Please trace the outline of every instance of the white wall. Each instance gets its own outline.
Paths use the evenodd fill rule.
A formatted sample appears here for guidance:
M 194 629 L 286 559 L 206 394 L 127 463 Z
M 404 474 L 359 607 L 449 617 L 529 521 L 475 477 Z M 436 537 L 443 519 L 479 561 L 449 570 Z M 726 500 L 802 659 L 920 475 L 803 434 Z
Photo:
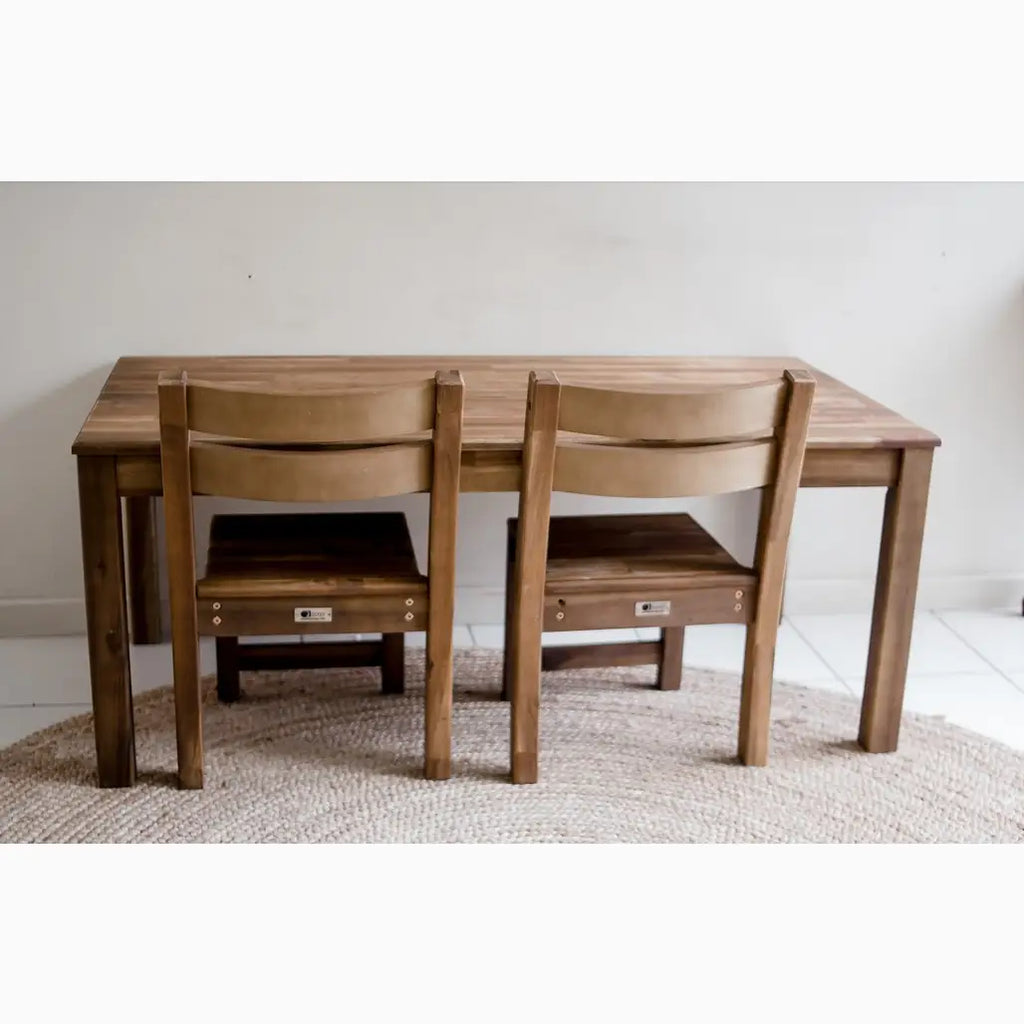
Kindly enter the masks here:
M 82 622 L 76 486 L 70 443 L 118 354 L 332 353 L 780 353 L 800 356 L 943 436 L 937 456 L 922 573 L 924 604 L 1013 603 L 1024 593 L 1024 461 L 1018 454 L 1024 431 L 1024 185 L 979 185 L 193 184 L 0 184 L 0 631 L 72 628 Z M 866 607 L 874 572 L 882 494 L 815 491 L 800 495 L 791 558 L 790 607 Z M 465 498 L 459 572 L 464 587 L 500 588 L 500 520 L 514 508 L 510 497 L 483 495 Z M 708 520 L 732 538 L 749 522 L 749 506 L 715 504 Z M 425 523 L 420 499 L 409 499 L 415 529 Z

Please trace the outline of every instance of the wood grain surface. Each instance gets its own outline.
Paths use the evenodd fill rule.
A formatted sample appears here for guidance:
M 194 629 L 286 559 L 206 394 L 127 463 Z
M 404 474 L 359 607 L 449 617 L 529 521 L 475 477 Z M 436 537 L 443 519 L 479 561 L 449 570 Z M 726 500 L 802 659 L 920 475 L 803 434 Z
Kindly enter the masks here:
M 463 434 L 464 470 L 476 471 L 473 454 L 498 449 L 521 450 L 527 381 L 530 369 L 554 371 L 564 383 L 618 389 L 682 390 L 761 382 L 776 377 L 785 369 L 810 369 L 817 383 L 808 437 L 810 449 L 886 449 L 937 446 L 937 436 L 795 357 L 697 357 L 559 356 L 489 357 L 485 356 L 422 356 L 126 357 L 119 358 L 73 445 L 74 455 L 159 455 L 156 382 L 161 371 L 186 370 L 190 379 L 242 386 L 269 386 L 286 391 L 356 387 L 374 388 L 416 382 L 444 367 L 460 368 L 466 384 Z

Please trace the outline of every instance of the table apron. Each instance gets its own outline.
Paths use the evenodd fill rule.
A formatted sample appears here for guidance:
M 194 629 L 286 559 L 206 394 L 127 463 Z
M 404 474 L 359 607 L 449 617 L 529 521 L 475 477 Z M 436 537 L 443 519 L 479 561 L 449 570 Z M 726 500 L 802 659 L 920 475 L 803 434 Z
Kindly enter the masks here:
M 895 485 L 899 477 L 902 449 L 896 448 L 878 449 L 807 449 L 800 487 L 890 487 Z M 514 492 L 519 490 L 521 470 L 521 452 L 516 449 L 479 449 L 465 448 L 462 453 L 460 490 L 464 492 Z M 117 456 L 117 487 L 121 496 L 159 495 L 162 491 L 159 456 L 141 454 Z

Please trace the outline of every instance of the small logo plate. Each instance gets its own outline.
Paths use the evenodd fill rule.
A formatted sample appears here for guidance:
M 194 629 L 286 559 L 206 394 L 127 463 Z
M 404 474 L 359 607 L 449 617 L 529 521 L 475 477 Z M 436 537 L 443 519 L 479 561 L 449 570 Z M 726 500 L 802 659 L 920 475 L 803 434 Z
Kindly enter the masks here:
M 635 603 L 635 616 L 640 617 L 665 616 L 671 613 L 671 601 L 641 601 Z
M 297 623 L 308 622 L 327 623 L 332 622 L 332 607 L 296 607 L 294 610 L 294 621 Z

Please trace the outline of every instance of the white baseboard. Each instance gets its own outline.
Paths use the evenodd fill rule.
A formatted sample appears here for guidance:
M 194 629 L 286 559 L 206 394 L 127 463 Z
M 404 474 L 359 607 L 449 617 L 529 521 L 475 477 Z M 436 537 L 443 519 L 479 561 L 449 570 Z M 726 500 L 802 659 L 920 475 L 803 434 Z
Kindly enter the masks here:
M 455 622 L 459 625 L 488 624 L 499 624 L 504 622 L 505 612 L 505 597 L 504 588 L 474 587 L 458 587 L 456 591 L 455 610 Z
M 86 625 L 84 599 L 2 599 L 0 603 L 0 637 L 23 636 L 43 636 L 85 634 Z
M 924 578 L 919 583 L 916 605 L 919 610 L 940 611 L 947 610 L 978 610 L 1020 608 L 1024 593 L 1024 575 L 1012 576 L 959 576 Z M 784 614 L 800 615 L 872 612 L 875 581 L 871 579 L 858 580 L 795 580 L 787 582 L 784 598 Z
M 920 580 L 917 605 L 920 610 L 1019 608 L 1024 597 L 1024 575 L 993 577 L 939 577 Z M 0 637 L 68 635 L 83 634 L 85 630 L 84 600 L 78 599 L 2 599 L 0 603 Z M 787 583 L 783 612 L 795 615 L 871 612 L 875 581 L 864 580 L 792 580 Z M 501 623 L 504 617 L 504 592 L 501 587 L 459 587 L 456 594 L 455 620 L 458 625 Z M 166 623 L 167 611 L 165 602 L 163 612 Z

